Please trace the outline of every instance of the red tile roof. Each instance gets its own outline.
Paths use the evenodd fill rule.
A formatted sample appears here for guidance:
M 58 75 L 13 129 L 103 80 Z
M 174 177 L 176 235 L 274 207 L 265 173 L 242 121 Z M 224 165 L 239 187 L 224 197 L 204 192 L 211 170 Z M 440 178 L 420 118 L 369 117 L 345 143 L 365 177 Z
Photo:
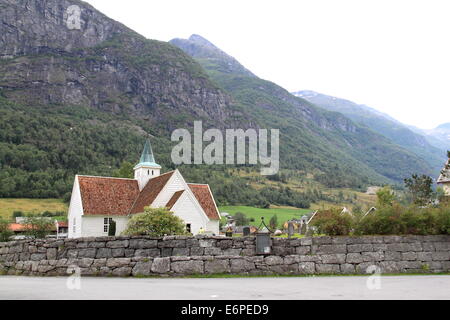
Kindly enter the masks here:
M 58 226 L 58 227 L 67 228 L 68 228 L 68 222 L 60 221 L 57 222 Z
M 207 215 L 209 219 L 215 220 L 219 220 L 220 218 L 213 196 L 208 185 L 192 184 L 188 184 L 188 185 L 194 194 L 200 204 Z
M 141 192 L 132 206 L 130 213 L 133 214 L 140 213 L 144 212 L 144 208 L 152 204 L 153 202 L 162 190 L 165 185 L 175 172 L 176 171 L 172 171 L 161 175 L 150 180 Z
M 182 191 L 175 192 L 175 193 L 172 197 L 168 202 L 166 205 L 166 208 L 170 209 L 168 210 L 172 209 L 172 208 L 184 192 L 184 190 L 180 190 Z
M 104 215 L 120 216 L 127 215 L 129 211 L 139 194 L 139 188 L 137 180 L 99 177 L 78 176 L 84 213 L 86 215 Z
M 29 226 L 22 224 L 14 223 L 10 223 L 8 227 L 9 230 L 15 232 L 25 232 L 29 230 Z
M 144 208 L 151 205 L 175 172 L 171 171 L 149 180 L 149 181 L 142 191 L 139 191 L 138 180 L 130 179 L 107 178 L 101 177 L 78 176 L 84 213 L 85 215 L 120 216 L 125 216 L 129 214 L 135 214 L 144 212 Z M 216 220 L 220 218 L 215 202 L 208 185 L 192 184 L 187 184 L 207 215 L 209 219 Z M 165 206 L 171 209 L 179 199 L 185 190 L 182 190 L 175 193 Z M 59 222 L 59 226 L 64 226 L 64 222 Z

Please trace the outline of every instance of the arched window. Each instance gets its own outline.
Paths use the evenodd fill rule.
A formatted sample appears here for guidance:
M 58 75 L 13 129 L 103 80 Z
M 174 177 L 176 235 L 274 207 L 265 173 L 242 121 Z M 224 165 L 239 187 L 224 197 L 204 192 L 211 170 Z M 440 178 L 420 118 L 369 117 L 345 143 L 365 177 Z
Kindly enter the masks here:
M 150 170 L 148 170 L 148 175 L 150 175 Z

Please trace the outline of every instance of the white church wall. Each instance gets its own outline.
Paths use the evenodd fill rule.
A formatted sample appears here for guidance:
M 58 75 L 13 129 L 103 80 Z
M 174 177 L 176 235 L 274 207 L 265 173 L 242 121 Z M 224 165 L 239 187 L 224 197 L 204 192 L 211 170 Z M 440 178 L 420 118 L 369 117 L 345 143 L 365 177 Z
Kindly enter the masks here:
M 166 185 L 154 201 L 152 205 L 155 208 L 164 207 L 177 191 L 184 190 L 185 186 L 183 182 L 178 175 L 176 171 L 169 180 Z
M 120 216 L 90 216 L 84 215 L 82 221 L 82 227 L 83 231 L 81 237 L 97 237 L 108 236 L 108 232 L 104 232 L 104 218 L 112 218 L 116 223 L 116 236 L 120 235 L 126 228 L 127 223 L 129 219 L 128 217 Z
M 82 222 L 81 220 L 83 212 L 81 194 L 78 181 L 78 176 L 76 176 L 75 179 L 72 191 L 72 194 L 68 212 L 68 226 L 69 224 L 68 237 L 71 238 L 76 238 L 81 236 L 82 228 Z
M 208 226 L 208 219 L 203 213 L 199 211 L 197 206 L 188 193 L 184 192 L 182 196 L 178 200 L 171 210 L 174 214 L 180 218 L 187 224 L 191 224 L 191 231 L 194 235 L 198 234 L 202 227 L 205 231 Z
M 215 234 L 215 235 L 219 235 L 220 233 L 220 231 L 219 220 L 209 220 L 207 224 L 206 231 L 209 231 Z

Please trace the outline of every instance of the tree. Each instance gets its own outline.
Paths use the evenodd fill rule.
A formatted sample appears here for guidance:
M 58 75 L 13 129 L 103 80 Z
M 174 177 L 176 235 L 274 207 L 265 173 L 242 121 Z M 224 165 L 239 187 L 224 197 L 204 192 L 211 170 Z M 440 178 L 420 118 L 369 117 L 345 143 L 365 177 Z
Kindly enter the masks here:
M 425 175 L 419 176 L 417 174 L 413 174 L 411 178 L 404 179 L 405 184 L 413 198 L 413 203 L 420 206 L 424 206 L 430 203 L 433 192 L 432 187 L 433 181 L 431 177 Z
M 113 220 L 111 220 L 109 224 L 108 235 L 109 236 L 115 236 L 116 234 L 116 222 Z
M 243 226 L 248 225 L 249 221 L 249 220 L 246 215 L 241 212 L 237 212 L 233 217 L 233 218 L 235 221 L 237 226 Z
M 131 236 L 144 235 L 159 237 L 167 235 L 186 235 L 185 224 L 182 219 L 181 219 L 165 208 L 154 208 L 146 207 L 144 213 L 133 215 L 132 217 L 128 222 L 127 227 L 123 234 Z
M 113 172 L 113 176 L 119 178 L 127 178 L 131 179 L 134 178 L 134 168 L 133 164 L 127 161 L 123 161 L 125 162 L 122 162 L 121 167 Z
M 270 228 L 274 230 L 275 229 L 277 229 L 278 225 L 278 220 L 277 215 L 273 215 L 270 220 L 269 223 Z
M 393 202 L 397 199 L 395 194 L 389 186 L 385 186 L 377 191 L 376 196 L 377 194 L 377 206 L 379 207 L 388 206 L 392 206 Z
M 36 239 L 40 239 L 44 238 L 48 235 L 49 235 L 55 230 L 55 226 L 52 220 L 47 218 L 37 217 L 30 217 L 26 218 L 25 223 L 27 231 L 26 233 L 31 236 L 35 237 Z
M 13 234 L 13 233 L 9 228 L 9 223 L 8 221 L 1 218 L 0 219 L 0 242 L 4 242 L 9 241 L 9 239 Z

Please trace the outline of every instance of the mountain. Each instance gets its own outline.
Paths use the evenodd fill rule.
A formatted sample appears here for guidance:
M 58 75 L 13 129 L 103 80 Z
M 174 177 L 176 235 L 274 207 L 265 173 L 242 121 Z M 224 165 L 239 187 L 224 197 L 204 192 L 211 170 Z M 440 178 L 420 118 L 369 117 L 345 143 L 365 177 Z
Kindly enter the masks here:
M 253 73 L 244 67 L 234 58 L 221 50 L 203 37 L 193 34 L 188 40 L 178 38 L 171 40 L 171 43 L 177 47 L 183 48 L 184 51 L 191 56 L 195 56 L 196 59 L 201 61 L 202 66 L 207 70 L 220 70 L 220 72 L 231 74 L 237 74 L 252 77 L 256 77 Z
M 439 172 L 442 162 L 446 155 L 445 148 L 433 145 L 427 138 L 424 133 L 411 130 L 410 128 L 386 114 L 378 111 L 365 105 L 360 105 L 348 100 L 322 94 L 312 91 L 299 91 L 292 94 L 305 99 L 316 105 L 328 110 L 342 113 L 354 121 L 369 128 L 374 131 L 386 137 L 395 143 L 422 158 L 428 162 L 432 169 L 434 176 Z
M 150 134 L 158 163 L 166 170 L 174 168 L 170 155 L 175 142 L 170 141 L 171 132 L 177 128 L 192 128 L 194 120 L 203 120 L 204 127 L 227 128 L 275 128 L 281 131 L 280 159 L 282 171 L 273 181 L 289 178 L 298 186 L 296 190 L 274 183 L 256 174 L 258 167 L 182 166 L 183 175 L 192 182 L 210 183 L 219 204 L 266 205 L 270 203 L 306 207 L 317 198 L 311 190 L 318 185 L 336 188 L 363 188 L 368 185 L 399 182 L 413 172 L 429 173 L 429 168 L 422 159 L 339 113 L 327 111 L 291 94 L 275 84 L 258 78 L 237 61 L 200 36 L 194 36 L 187 40 L 175 40 L 169 43 L 147 39 L 81 1 L 73 0 L 0 0 L 0 197 L 69 197 L 75 174 L 111 176 L 123 161 L 135 162 L 140 153 L 144 138 Z M 68 11 L 75 4 L 80 10 L 80 28 L 68 28 L 68 18 L 73 12 Z
M 440 147 L 441 149 L 450 150 L 450 123 L 444 123 L 446 124 L 442 124 L 437 127 L 433 129 L 427 130 L 419 129 L 425 135 L 429 142 L 437 147 Z
M 352 186 L 368 183 L 368 178 L 379 183 L 398 182 L 413 172 L 431 173 L 432 169 L 425 161 L 411 152 L 393 143 L 385 137 L 351 120 L 340 113 L 330 112 L 316 106 L 302 98 L 296 97 L 277 85 L 241 71 L 247 69 L 241 65 L 234 63 L 234 73 L 231 69 L 223 70 L 230 57 L 209 41 L 196 35 L 186 39 L 175 39 L 170 41 L 197 60 L 207 71 L 211 78 L 232 97 L 233 101 L 246 113 L 257 116 L 257 122 L 270 127 L 281 128 L 284 163 L 291 168 L 312 171 L 320 169 L 315 178 L 329 186 Z M 225 56 L 224 61 L 219 58 Z

